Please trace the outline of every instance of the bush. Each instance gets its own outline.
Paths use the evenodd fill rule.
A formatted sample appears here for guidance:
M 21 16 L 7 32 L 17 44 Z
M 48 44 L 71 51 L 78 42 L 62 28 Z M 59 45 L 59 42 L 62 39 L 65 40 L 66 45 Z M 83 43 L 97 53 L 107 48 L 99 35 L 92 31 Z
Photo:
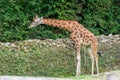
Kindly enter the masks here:
M 99 1 L 95 0 L 68 0 L 55 0 L 57 1 L 52 0 L 46 1 L 48 0 L 36 0 L 38 1 L 32 0 L 27 1 L 23 0 L 21 1 L 19 0 L 0 0 L 0 23 L 0 41 L 6 42 L 7 41 L 13 41 L 37 38 L 40 39 L 51 38 L 55 39 L 57 38 L 61 38 L 68 37 L 70 33 L 65 30 L 43 25 L 40 25 L 39 27 L 31 29 L 28 29 L 28 27 L 33 18 L 37 13 L 41 18 L 41 16 L 51 18 L 61 19 L 68 20 L 77 20 L 87 28 L 97 35 L 104 34 L 108 35 L 109 34 L 118 34 L 120 29 L 119 23 L 120 17 L 119 2 L 116 0 L 103 0 Z
M 119 11 L 116 12 L 117 9 L 118 11 L 118 7 L 117 3 L 114 3 L 118 0 L 100 0 L 102 1 L 94 0 L 87 0 L 87 2 L 84 0 L 82 0 L 84 11 L 83 9 L 83 14 L 84 18 L 82 22 L 83 22 L 84 25 L 86 25 L 86 27 L 96 34 L 98 35 L 103 34 L 107 35 L 110 34 L 117 34 L 120 32 L 117 30 L 120 30 L 119 22 L 117 21 L 119 21 L 118 18 L 120 17 L 119 13 L 120 13 Z

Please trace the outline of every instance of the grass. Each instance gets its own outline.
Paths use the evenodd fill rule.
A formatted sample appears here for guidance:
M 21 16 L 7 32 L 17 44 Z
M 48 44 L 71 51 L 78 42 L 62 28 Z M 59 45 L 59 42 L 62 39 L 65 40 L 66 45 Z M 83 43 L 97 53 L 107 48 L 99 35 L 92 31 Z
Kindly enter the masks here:
M 30 52 L 18 51 L 14 51 L 12 52 L 8 50 L 0 50 L 0 75 L 11 75 L 28 76 L 51 76 L 56 77 L 61 76 L 59 77 L 68 76 L 74 74 L 74 70 L 75 68 L 73 64 L 73 66 L 69 66 L 73 63 L 74 60 L 71 60 L 71 57 L 73 58 L 73 56 L 70 57 L 67 56 L 68 55 L 70 56 L 72 54 L 68 51 L 70 50 L 63 50 L 62 48 L 58 48 L 54 47 L 55 48 L 50 48 L 44 47 L 46 48 L 37 49 L 39 48 L 34 49 L 31 53 L 31 50 Z M 61 54 L 58 52 L 64 52 L 63 53 L 63 54 L 61 53 Z M 66 53 L 69 52 L 68 54 L 65 54 L 64 53 Z M 71 74 L 70 72 L 71 70 Z
M 76 77 L 72 76 L 68 78 L 75 80 L 79 80 L 84 79 L 91 80 L 91 75 L 81 75 Z

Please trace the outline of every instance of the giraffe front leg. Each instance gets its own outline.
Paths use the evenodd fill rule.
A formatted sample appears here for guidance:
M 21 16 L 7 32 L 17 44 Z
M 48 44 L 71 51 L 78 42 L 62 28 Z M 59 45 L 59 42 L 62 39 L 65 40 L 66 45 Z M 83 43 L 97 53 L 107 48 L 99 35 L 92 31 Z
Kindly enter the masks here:
M 76 72 L 76 76 L 79 76 L 81 74 L 81 70 L 79 69 L 81 69 L 81 65 L 80 60 L 81 62 L 80 57 L 78 58 L 77 56 L 77 61 Z
M 79 76 L 81 73 L 81 58 L 80 53 L 80 49 L 81 48 L 77 49 L 77 55 L 76 59 L 77 57 L 76 61 L 77 59 L 76 71 L 76 76 Z
M 81 73 L 81 62 L 80 49 L 81 43 L 81 39 L 79 39 L 79 33 L 76 34 L 76 32 L 74 32 L 70 34 L 70 36 L 74 43 L 76 51 L 76 58 L 75 56 L 76 60 L 76 76 L 79 76 Z

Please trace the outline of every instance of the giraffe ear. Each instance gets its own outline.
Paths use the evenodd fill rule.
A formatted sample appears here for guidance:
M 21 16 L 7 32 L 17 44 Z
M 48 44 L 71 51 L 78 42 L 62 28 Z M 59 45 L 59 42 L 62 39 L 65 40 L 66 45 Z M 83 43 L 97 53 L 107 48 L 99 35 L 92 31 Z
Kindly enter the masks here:
M 32 19 L 35 20 L 35 18 Z
M 43 19 L 43 17 L 39 18 L 42 19 Z

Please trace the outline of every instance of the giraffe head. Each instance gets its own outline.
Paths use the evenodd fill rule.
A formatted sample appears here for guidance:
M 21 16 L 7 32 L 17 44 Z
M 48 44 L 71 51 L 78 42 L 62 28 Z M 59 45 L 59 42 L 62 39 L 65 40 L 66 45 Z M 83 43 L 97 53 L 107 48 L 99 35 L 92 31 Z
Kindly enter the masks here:
M 43 23 L 42 22 L 43 17 L 39 18 L 37 14 L 34 19 L 33 17 L 33 21 L 29 26 L 29 28 L 35 27 L 36 26 Z

